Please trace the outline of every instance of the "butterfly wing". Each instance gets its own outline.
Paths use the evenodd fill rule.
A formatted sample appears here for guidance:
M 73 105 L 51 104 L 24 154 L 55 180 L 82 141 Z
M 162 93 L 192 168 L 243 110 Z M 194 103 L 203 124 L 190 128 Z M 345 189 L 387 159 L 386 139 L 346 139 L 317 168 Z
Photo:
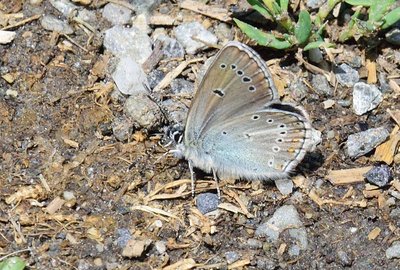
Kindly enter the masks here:
M 197 166 L 207 171 L 213 168 L 217 171 L 218 175 L 225 177 L 236 177 L 248 179 L 261 179 L 270 178 L 275 179 L 285 177 L 302 160 L 305 154 L 311 147 L 311 125 L 306 117 L 296 112 L 296 108 L 289 104 L 284 105 L 288 110 L 269 108 L 234 116 L 229 120 L 214 126 L 201 138 L 201 142 L 198 146 L 200 150 L 196 152 L 190 157 Z
M 205 130 L 216 121 L 220 122 L 237 114 L 242 114 L 249 110 L 254 110 L 254 108 L 260 108 L 269 102 L 280 100 L 271 76 L 263 60 L 250 48 L 245 45 L 238 42 L 229 42 L 225 47 L 221 49 L 210 66 L 199 86 L 190 108 L 186 122 L 185 133 L 185 141 L 187 142 L 198 139 Z

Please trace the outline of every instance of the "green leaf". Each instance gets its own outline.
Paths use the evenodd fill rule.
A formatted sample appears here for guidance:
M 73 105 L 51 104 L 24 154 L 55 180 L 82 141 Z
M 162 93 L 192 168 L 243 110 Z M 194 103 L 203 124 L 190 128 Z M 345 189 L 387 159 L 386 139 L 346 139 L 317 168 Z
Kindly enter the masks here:
M 389 27 L 395 23 L 400 20 L 400 7 L 397 7 L 397 8 L 391 11 L 382 18 L 382 19 L 384 22 L 383 26 L 382 24 L 382 29 L 385 29 Z
M 376 0 L 345 0 L 345 2 L 351 5 L 356 6 L 369 6 L 373 5 L 375 1 L 378 1 Z
M 308 43 L 304 48 L 303 50 L 306 51 L 311 49 L 323 47 L 326 48 L 332 47 L 336 46 L 332 43 L 330 43 L 323 41 L 316 41 L 314 42 Z
M 264 3 L 266 7 L 269 11 L 271 13 L 275 16 L 280 14 L 281 12 L 279 5 L 273 0 L 263 0 Z
M 295 36 L 299 44 L 301 44 L 305 43 L 308 39 L 310 35 L 312 26 L 311 22 L 311 18 L 309 13 L 307 11 L 303 10 L 304 11 L 301 11 L 299 15 L 299 19 L 294 31 Z
M 287 12 L 288 10 L 289 1 L 287 0 L 280 0 L 280 7 L 282 12 Z
M 17 257 L 11 257 L 1 262 L 0 263 L 0 270 L 22 270 L 25 268 L 26 264 L 21 258 Z
M 286 49 L 291 47 L 292 45 L 289 41 L 285 40 L 281 40 L 277 38 L 273 35 L 268 33 L 266 33 L 248 24 L 237 19 L 234 19 L 234 20 L 240 29 L 249 37 L 254 40 L 260 45 L 271 47 L 277 49 Z
M 269 20 L 275 20 L 271 13 L 268 10 L 262 2 L 263 1 L 257 0 L 247 0 L 249 4 L 253 7 L 253 9 L 260 13 L 262 15 Z
M 368 21 L 372 23 L 376 23 L 380 21 L 380 20 L 385 14 L 389 9 L 392 4 L 393 4 L 395 0 L 376 0 L 373 5 L 371 5 L 369 10 L 368 13 L 369 14 Z

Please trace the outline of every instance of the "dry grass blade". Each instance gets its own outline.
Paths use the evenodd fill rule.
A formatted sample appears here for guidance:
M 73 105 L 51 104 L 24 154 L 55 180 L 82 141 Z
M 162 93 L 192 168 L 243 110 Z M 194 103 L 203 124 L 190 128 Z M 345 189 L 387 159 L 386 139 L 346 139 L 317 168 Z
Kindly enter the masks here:
M 223 9 L 225 8 L 212 7 L 208 5 L 195 1 L 190 0 L 186 0 L 182 2 L 180 6 L 181 8 L 190 10 L 204 15 L 224 22 L 229 22 L 232 20 L 228 11 L 229 10 Z

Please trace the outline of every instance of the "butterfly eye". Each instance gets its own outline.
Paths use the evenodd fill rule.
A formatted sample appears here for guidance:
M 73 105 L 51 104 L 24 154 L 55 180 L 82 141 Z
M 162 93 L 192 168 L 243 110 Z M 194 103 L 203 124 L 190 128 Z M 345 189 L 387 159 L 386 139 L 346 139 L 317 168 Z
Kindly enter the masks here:
M 239 76 L 242 76 L 244 74 L 242 70 L 238 70 L 237 72 L 236 70 L 236 74 Z
M 255 86 L 251 85 L 252 86 L 249 86 L 248 90 L 251 92 L 255 92 L 256 90 Z
M 237 66 L 235 64 L 231 64 L 231 68 L 232 70 L 236 70 Z
M 225 69 L 227 65 L 225 63 L 221 63 L 220 66 L 221 69 Z
M 244 83 L 248 83 L 251 82 L 251 78 L 247 76 L 245 76 L 242 78 L 242 82 Z M 253 87 L 254 89 L 254 86 Z

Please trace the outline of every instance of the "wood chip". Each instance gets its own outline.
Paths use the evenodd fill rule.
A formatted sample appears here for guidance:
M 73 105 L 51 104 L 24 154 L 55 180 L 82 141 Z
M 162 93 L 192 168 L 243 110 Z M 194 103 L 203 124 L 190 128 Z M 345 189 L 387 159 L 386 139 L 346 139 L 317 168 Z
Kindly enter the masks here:
M 184 270 L 192 269 L 196 267 L 196 262 L 191 258 L 187 258 L 189 259 L 184 259 L 166 267 L 162 268 L 164 270 L 173 270 L 177 269 Z
M 373 240 L 377 238 L 381 232 L 381 229 L 379 227 L 375 227 L 368 235 L 368 240 Z
M 374 154 L 373 159 L 375 161 L 382 161 L 389 165 L 391 165 L 394 159 L 394 156 L 397 151 L 399 145 L 400 139 L 400 137 L 399 126 L 396 125 L 392 131 L 388 140 L 377 147 Z
M 63 138 L 63 142 L 67 145 L 74 148 L 79 148 L 79 143 L 74 141 L 67 138 Z
M 387 111 L 389 114 L 399 127 L 400 127 L 400 110 L 392 110 L 388 109 Z
M 393 89 L 396 94 L 400 94 L 400 86 L 392 79 L 389 80 L 389 85 L 391 88 L 392 89 Z
M 45 209 L 47 213 L 51 214 L 51 215 L 56 213 L 63 205 L 65 202 L 66 201 L 60 198 L 61 197 L 57 197 L 53 199 Z
M 368 166 L 366 167 L 349 169 L 337 170 L 333 170 L 329 171 L 327 176 L 325 177 L 334 185 L 342 185 L 365 182 L 364 181 L 364 174 L 368 172 L 372 167 L 373 166 Z
M 170 26 L 174 25 L 176 20 L 172 17 L 168 15 L 162 14 L 156 14 L 152 16 L 151 15 L 149 22 L 150 25 L 159 26 Z
M 236 269 L 241 268 L 245 266 L 250 264 L 250 260 L 248 259 L 242 259 L 244 260 L 240 260 L 233 263 L 228 266 L 228 269 Z
M 239 213 L 244 214 L 245 216 L 245 214 L 242 210 L 242 209 L 230 203 L 220 203 L 218 206 L 218 208 L 220 208 L 236 214 Z
M 377 82 L 376 67 L 376 63 L 371 61 L 372 60 L 367 59 L 366 63 L 366 67 L 368 72 L 367 83 L 370 84 L 375 84 Z
M 196 1 L 188 0 L 184 0 L 180 5 L 181 8 L 193 11 L 212 18 L 225 22 L 230 22 L 231 20 L 230 12 L 228 12 L 228 10 L 223 8 L 215 7 L 208 5 Z
M 381 195 L 381 191 L 378 189 L 376 190 L 363 190 L 363 194 L 365 198 L 377 198 Z
M 153 90 L 154 93 L 156 93 L 160 91 L 169 85 L 173 79 L 174 79 L 181 74 L 184 69 L 190 64 L 201 61 L 204 59 L 202 58 L 195 58 L 197 59 L 193 59 L 184 61 L 180 64 L 173 70 L 166 75 Z
M 396 190 L 400 192 L 400 181 L 396 179 L 395 181 L 394 179 L 391 183 L 391 184 Z

